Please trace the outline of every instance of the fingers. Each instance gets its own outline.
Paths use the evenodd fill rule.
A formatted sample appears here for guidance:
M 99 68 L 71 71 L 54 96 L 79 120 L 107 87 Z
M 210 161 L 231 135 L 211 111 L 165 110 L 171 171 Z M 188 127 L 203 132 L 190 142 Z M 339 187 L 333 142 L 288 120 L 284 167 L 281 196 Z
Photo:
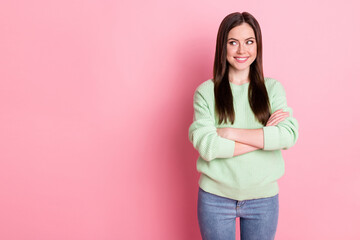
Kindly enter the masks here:
M 271 117 L 277 117 L 275 116 L 283 114 L 287 114 L 290 112 L 285 112 L 281 109 L 280 109 L 276 111 L 272 114 L 271 113 Z
M 274 126 L 278 124 L 282 121 L 285 120 L 286 117 L 278 119 L 277 120 L 271 121 L 266 124 L 266 126 Z
M 284 115 L 286 116 L 280 116 L 272 120 L 271 123 L 274 125 L 276 125 L 280 122 L 286 119 L 288 116 Z
M 271 120 L 277 119 L 283 117 L 288 117 L 289 115 L 289 113 L 287 112 L 277 112 L 279 113 L 275 113 L 271 115 L 268 121 L 273 121 Z
M 282 111 L 284 110 L 280 109 L 276 111 L 270 116 L 270 117 L 266 125 L 267 126 L 272 126 L 276 125 L 280 122 L 282 121 L 290 115 L 289 112 L 284 112 Z
M 280 109 L 276 111 L 272 114 L 271 115 L 269 119 L 272 119 L 278 116 L 279 115 L 284 114 L 283 110 L 281 109 Z
M 287 112 L 282 113 L 278 114 L 272 118 L 275 120 L 282 118 L 285 118 L 289 116 L 289 113 Z
M 283 112 L 283 109 L 279 109 L 272 114 L 274 114 L 278 112 Z

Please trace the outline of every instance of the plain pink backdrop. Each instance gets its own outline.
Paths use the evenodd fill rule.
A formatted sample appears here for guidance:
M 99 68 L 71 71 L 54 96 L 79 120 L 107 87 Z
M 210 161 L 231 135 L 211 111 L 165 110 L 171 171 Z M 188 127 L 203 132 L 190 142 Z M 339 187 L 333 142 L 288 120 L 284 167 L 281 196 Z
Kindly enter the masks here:
M 285 174 L 280 180 L 280 213 L 276 240 L 317 239 L 360 239 L 359 220 L 360 207 L 358 125 L 360 114 L 358 104 L 360 73 L 359 69 L 360 35 L 356 33 L 360 20 L 358 1 L 289 1 L 285 0 L 263 1 L 115 1 L 44 0 L 24 1 L 1 1 L 0 9 L 0 240 L 50 240 L 181 239 L 200 239 L 196 213 L 198 175 L 195 164 L 198 154 L 188 139 L 188 129 L 192 120 L 192 99 L 195 88 L 211 76 L 217 30 L 222 19 L 231 12 L 248 11 L 256 17 L 262 27 L 265 76 L 276 78 L 284 85 L 289 105 L 299 122 L 299 139 L 296 145 L 283 153 L 286 166 Z

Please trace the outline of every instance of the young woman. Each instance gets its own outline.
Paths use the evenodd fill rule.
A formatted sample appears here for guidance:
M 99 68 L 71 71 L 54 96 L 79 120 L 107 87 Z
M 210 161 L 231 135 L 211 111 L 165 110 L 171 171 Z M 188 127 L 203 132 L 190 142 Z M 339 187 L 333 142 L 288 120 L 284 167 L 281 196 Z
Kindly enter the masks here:
M 264 78 L 262 62 L 262 39 L 260 27 L 256 19 L 250 14 L 246 12 L 240 13 L 236 12 L 225 17 L 218 30 L 215 58 L 213 72 L 213 79 L 208 80 L 199 85 L 194 94 L 194 119 L 189 129 L 189 138 L 200 155 L 197 161 L 197 169 L 200 173 L 197 211 L 200 230 L 203 239 L 224 239 L 228 240 L 235 239 L 235 226 L 236 218 L 240 217 L 241 240 L 267 240 L 274 239 L 277 227 L 279 207 L 279 190 L 277 181 L 284 173 L 284 163 L 281 150 L 289 148 L 295 144 L 298 138 L 298 122 L 293 116 L 291 108 L 287 106 L 286 96 L 282 83 L 272 78 Z

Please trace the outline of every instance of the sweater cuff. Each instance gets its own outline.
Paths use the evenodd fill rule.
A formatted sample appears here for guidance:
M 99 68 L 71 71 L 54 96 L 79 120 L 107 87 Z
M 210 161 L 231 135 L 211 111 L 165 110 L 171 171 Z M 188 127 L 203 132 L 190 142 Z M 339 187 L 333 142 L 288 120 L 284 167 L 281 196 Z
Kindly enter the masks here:
M 264 128 L 263 126 L 264 140 L 264 145 L 263 150 L 274 150 L 278 149 L 280 144 L 279 141 L 280 137 L 279 134 L 279 130 L 277 126 L 265 126 Z
M 220 158 L 230 158 L 234 156 L 235 145 L 235 141 L 230 140 L 225 138 L 219 137 L 218 138 L 218 152 L 217 157 Z

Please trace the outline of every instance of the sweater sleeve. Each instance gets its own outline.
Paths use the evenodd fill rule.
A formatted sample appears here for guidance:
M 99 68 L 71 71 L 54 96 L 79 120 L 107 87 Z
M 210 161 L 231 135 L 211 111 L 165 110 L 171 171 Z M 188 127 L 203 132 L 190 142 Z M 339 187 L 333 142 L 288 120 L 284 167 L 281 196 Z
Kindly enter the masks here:
M 233 157 L 235 146 L 235 142 L 231 140 L 220 137 L 217 133 L 217 129 L 215 125 L 215 118 L 211 115 L 209 107 L 205 99 L 200 92 L 196 89 L 194 96 L 193 102 L 194 112 L 193 121 L 189 128 L 189 138 L 192 143 L 194 147 L 199 153 L 202 158 L 207 161 L 210 161 L 217 158 L 228 158 Z
M 264 146 L 263 150 L 270 150 L 287 149 L 293 146 L 296 142 L 298 138 L 298 122 L 293 116 L 293 112 L 291 108 L 287 106 L 286 94 L 284 88 L 280 82 L 276 81 L 271 92 L 270 100 L 272 113 L 282 108 L 284 112 L 290 112 L 289 117 L 279 123 L 275 126 L 267 126 L 263 127 L 264 135 Z

